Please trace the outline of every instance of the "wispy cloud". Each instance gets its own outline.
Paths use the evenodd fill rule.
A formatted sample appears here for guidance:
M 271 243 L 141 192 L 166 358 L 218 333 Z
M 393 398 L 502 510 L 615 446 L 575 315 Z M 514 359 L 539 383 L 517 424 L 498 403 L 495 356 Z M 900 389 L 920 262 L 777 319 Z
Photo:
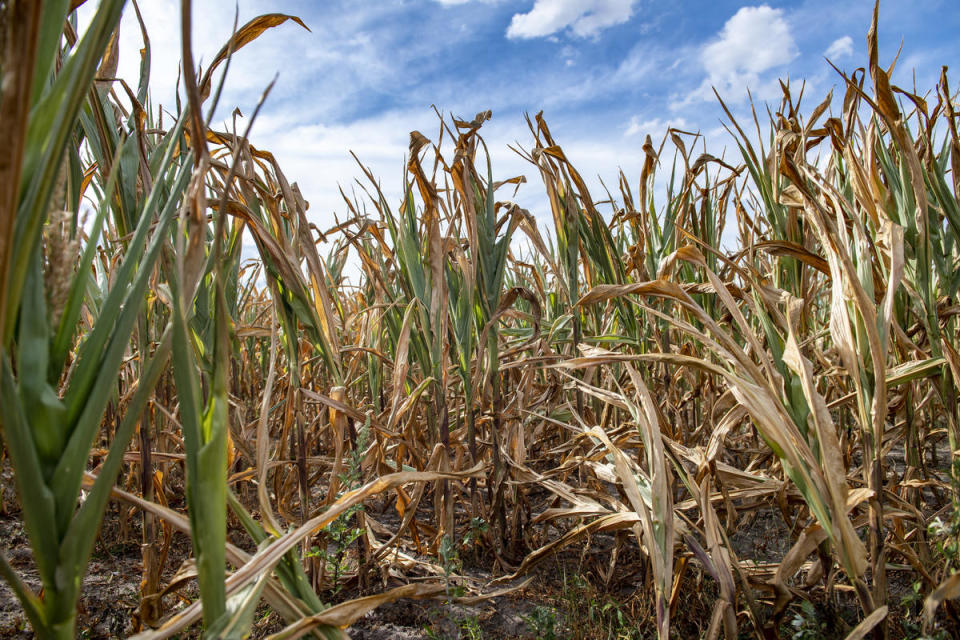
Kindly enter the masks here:
M 832 60 L 838 59 L 844 57 L 848 57 L 853 55 L 853 39 L 849 36 L 844 36 L 834 41 L 827 49 L 824 53 L 824 56 Z
M 538 38 L 552 35 L 565 30 L 578 37 L 586 37 L 593 36 L 606 28 L 626 22 L 632 17 L 635 0 L 536 0 L 531 10 L 526 13 L 518 13 L 513 16 L 506 33 L 508 38 L 523 39 Z
M 640 116 L 633 116 L 630 120 L 624 132 L 625 137 L 638 136 L 642 138 L 648 135 L 652 137 L 662 137 L 670 128 L 683 129 L 688 128 L 688 123 L 686 119 L 681 117 L 670 119 L 655 118 L 642 120 Z
M 290 64 L 290 51 L 304 52 L 312 34 L 291 22 L 269 31 L 237 53 L 232 59 L 223 102 L 238 105 L 244 110 L 251 108 L 265 87 L 277 72 L 284 72 L 274 92 L 275 98 L 296 90 L 291 81 L 299 74 L 308 70 Z M 173 111 L 181 57 L 180 24 L 181 3 L 176 0 L 153 0 L 138 3 L 150 40 L 151 59 L 150 74 L 151 99 L 155 106 L 160 104 Z M 234 5 L 225 6 L 218 0 L 198 0 L 193 3 L 193 53 L 196 64 L 205 68 L 231 36 L 234 20 Z M 145 45 L 132 3 L 127 4 L 120 26 L 120 55 L 117 75 L 133 87 L 137 86 L 140 73 L 141 58 L 139 52 Z M 238 27 L 262 11 L 257 0 L 242 0 L 239 4 L 239 18 Z M 96 9 L 96 3 L 88 2 L 77 10 L 81 31 Z M 274 11 L 292 13 L 276 7 L 270 7 Z

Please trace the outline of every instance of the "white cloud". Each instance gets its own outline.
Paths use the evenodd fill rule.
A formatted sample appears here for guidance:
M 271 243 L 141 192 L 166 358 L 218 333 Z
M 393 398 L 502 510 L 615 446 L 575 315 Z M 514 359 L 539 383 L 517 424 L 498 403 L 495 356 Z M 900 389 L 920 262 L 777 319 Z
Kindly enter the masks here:
M 632 16 L 635 0 L 536 0 L 531 10 L 527 13 L 514 14 L 506 33 L 508 38 L 527 39 L 549 36 L 568 28 L 575 36 L 582 37 L 592 36 L 609 27 L 626 22 Z
M 758 7 L 743 7 L 727 21 L 717 40 L 705 47 L 702 56 L 704 67 L 712 77 L 723 79 L 740 74 L 756 74 L 787 63 L 794 59 L 798 53 L 789 25 L 783 17 L 783 11 L 763 5 Z
M 778 92 L 778 84 L 775 78 L 764 77 L 764 72 L 783 66 L 795 59 L 799 54 L 789 23 L 784 17 L 783 10 L 762 5 L 755 7 L 743 6 L 727 21 L 715 40 L 706 45 L 701 52 L 700 60 L 707 75 L 699 89 L 686 99 L 687 103 L 696 98 L 712 100 L 714 87 L 723 95 L 745 97 L 745 89 L 750 88 L 755 95 L 762 98 Z
M 669 128 L 684 129 L 688 127 L 687 121 L 683 118 L 677 118 L 664 120 L 660 118 L 655 118 L 647 120 L 641 120 L 639 116 L 633 116 L 630 120 L 624 134 L 627 137 L 639 135 L 644 136 L 649 135 L 653 138 L 659 138 L 663 136 Z
M 843 36 L 832 43 L 825 52 L 823 55 L 829 59 L 837 59 L 850 56 L 853 54 L 853 39 L 849 36 Z

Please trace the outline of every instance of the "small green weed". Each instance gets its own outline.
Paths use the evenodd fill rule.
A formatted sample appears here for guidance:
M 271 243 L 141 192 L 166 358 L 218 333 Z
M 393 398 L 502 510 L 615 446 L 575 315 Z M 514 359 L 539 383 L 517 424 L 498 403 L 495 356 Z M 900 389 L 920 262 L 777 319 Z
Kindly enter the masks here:
M 425 636 L 431 640 L 483 640 L 484 634 L 478 616 L 457 616 L 435 610 L 438 618 L 429 626 L 424 628 Z
M 452 604 L 452 600 L 463 595 L 465 591 L 463 587 L 454 583 L 453 579 L 462 569 L 462 562 L 459 555 L 458 548 L 452 536 L 448 535 L 442 538 L 438 551 L 439 561 L 444 573 L 445 588 L 447 598 L 440 608 L 433 608 L 430 614 L 433 620 L 432 624 L 424 629 L 426 636 L 432 640 L 482 640 L 483 633 L 478 616 L 465 616 L 454 611 Z
M 325 573 L 331 577 L 331 594 L 336 595 L 342 588 L 340 577 L 351 568 L 346 554 L 350 548 L 364 533 L 363 529 L 354 526 L 357 513 L 363 511 L 362 503 L 348 509 L 328 526 L 326 533 L 327 548 L 323 549 L 313 546 L 306 556 L 320 559 L 323 563 Z M 339 475 L 342 488 L 341 495 L 362 485 L 363 478 L 361 465 L 364 451 L 369 443 L 369 418 L 357 433 L 357 446 L 348 453 L 346 470 Z
M 538 606 L 529 615 L 523 618 L 532 634 L 539 640 L 557 640 L 559 631 L 558 626 L 558 615 L 556 609 L 552 607 Z
M 791 640 L 823 640 L 825 637 L 824 633 L 827 629 L 827 623 L 822 620 L 817 611 L 815 606 L 810 602 L 805 600 L 801 604 L 800 611 L 796 612 L 790 623 L 792 630 Z
M 537 607 L 525 620 L 534 637 L 544 640 L 567 638 L 578 640 L 639 640 L 643 637 L 633 618 L 620 601 L 608 595 L 601 593 L 581 575 L 568 576 L 564 573 L 562 590 L 559 607 Z

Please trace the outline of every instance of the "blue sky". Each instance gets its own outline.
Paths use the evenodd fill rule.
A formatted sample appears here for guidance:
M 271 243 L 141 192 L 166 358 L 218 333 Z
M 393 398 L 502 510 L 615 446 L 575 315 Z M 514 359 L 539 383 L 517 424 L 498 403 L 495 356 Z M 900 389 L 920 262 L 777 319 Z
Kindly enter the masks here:
M 534 181 L 533 168 L 506 148 L 509 143 L 531 144 L 523 114 L 543 110 L 555 138 L 585 176 L 601 176 L 613 187 L 619 167 L 635 181 L 643 161 L 640 146 L 647 133 L 658 143 L 669 125 L 705 134 L 709 151 L 719 156 L 730 142 L 711 88 L 715 86 L 739 116 L 748 114 L 747 87 L 759 103 L 778 99 L 777 77 L 807 82 L 807 113 L 832 87 L 840 99 L 844 90 L 824 56 L 848 72 L 866 63 L 866 35 L 873 6 L 872 0 L 769 2 L 666 0 L 418 0 L 350 1 L 242 0 L 239 4 L 240 24 L 262 12 L 297 14 L 312 29 L 308 32 L 291 22 L 269 32 L 236 55 L 222 103 L 250 114 L 263 88 L 278 71 L 280 76 L 252 136 L 254 145 L 274 151 L 289 178 L 297 181 L 311 205 L 310 216 L 322 228 L 333 224 L 333 213 L 345 217 L 337 186 L 348 187 L 358 172 L 348 152 L 352 150 L 380 176 L 387 195 L 399 195 L 401 171 L 410 131 L 416 129 L 435 141 L 438 127 L 431 105 L 468 119 L 489 108 L 494 118 L 482 129 L 493 153 L 495 179 L 524 173 Z M 960 11 L 957 0 L 883 0 L 880 23 L 881 62 L 888 64 L 904 43 L 894 82 L 905 87 L 932 88 L 943 64 L 960 67 Z M 171 105 L 179 55 L 179 1 L 143 0 L 140 4 L 153 42 L 155 101 Z M 231 32 L 234 3 L 195 0 L 195 57 L 209 61 Z M 135 79 L 141 43 L 131 4 L 122 29 L 120 74 Z M 523 186 L 516 199 L 543 220 L 541 188 L 536 184 Z

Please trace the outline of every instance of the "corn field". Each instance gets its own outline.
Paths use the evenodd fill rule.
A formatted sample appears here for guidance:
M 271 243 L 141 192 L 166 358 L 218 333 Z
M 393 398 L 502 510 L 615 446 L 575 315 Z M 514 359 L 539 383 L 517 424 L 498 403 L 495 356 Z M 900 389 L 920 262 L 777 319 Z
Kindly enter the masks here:
M 722 159 L 699 151 L 701 135 L 671 128 L 659 142 L 646 137 L 640 175 L 609 176 L 613 189 L 594 194 L 540 114 L 528 116 L 529 138 L 514 150 L 530 163 L 526 178 L 498 175 L 482 136 L 488 110 L 467 121 L 439 114 L 435 132 L 411 132 L 400 202 L 390 201 L 358 157 L 358 197 L 344 196 L 342 221 L 330 230 L 313 225 L 299 187 L 252 132 L 212 125 L 232 57 L 267 30 L 307 28 L 297 17 L 269 13 L 242 25 L 201 73 L 192 55 L 190 1 L 183 0 L 181 97 L 173 111 L 151 106 L 149 34 L 145 32 L 139 86 L 116 80 L 119 19 L 137 2 L 102 0 L 89 26 L 79 34 L 74 0 L 0 0 L 0 339 L 0 399 L 4 465 L 13 471 L 19 514 L 32 554 L 27 570 L 0 555 L 0 571 L 37 638 L 72 638 L 82 631 L 77 606 L 105 516 L 134 530 L 140 552 L 139 602 L 132 628 L 139 638 L 247 638 L 267 610 L 278 621 L 269 638 L 347 637 L 347 629 L 383 604 L 428 598 L 448 606 L 507 597 L 563 558 L 587 558 L 603 582 L 631 585 L 635 638 L 960 638 L 960 452 L 960 109 L 944 68 L 938 84 L 919 93 L 890 85 L 894 62 L 878 60 L 877 9 L 867 39 L 870 60 L 852 75 L 836 74 L 843 94 L 812 97 L 783 81 L 781 101 L 745 123 L 726 110 L 733 145 Z M 789 624 L 804 603 L 837 613 L 831 635 L 798 636 Z M 520 185 L 543 190 L 549 211 L 526 211 L 510 200 Z M 172 539 L 188 535 L 190 560 L 171 568 Z M 763 531 L 774 531 L 780 552 L 764 552 Z

